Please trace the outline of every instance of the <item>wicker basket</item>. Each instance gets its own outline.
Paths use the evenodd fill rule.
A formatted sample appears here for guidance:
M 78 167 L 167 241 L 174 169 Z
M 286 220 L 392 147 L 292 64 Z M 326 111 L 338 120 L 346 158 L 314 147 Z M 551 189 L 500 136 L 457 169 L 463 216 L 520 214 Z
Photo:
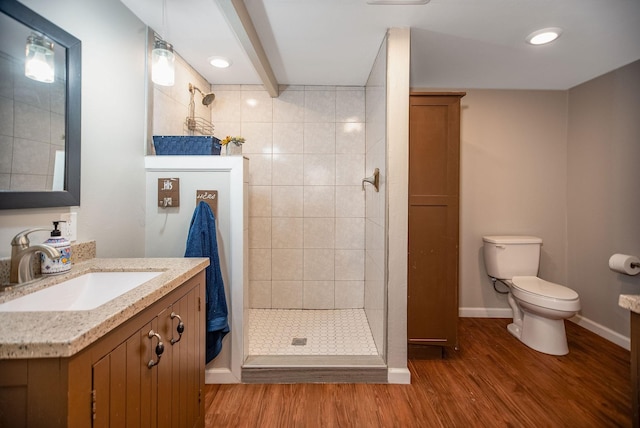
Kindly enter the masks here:
M 220 140 L 212 136 L 153 136 L 153 139 L 156 155 L 220 155 L 221 147 Z

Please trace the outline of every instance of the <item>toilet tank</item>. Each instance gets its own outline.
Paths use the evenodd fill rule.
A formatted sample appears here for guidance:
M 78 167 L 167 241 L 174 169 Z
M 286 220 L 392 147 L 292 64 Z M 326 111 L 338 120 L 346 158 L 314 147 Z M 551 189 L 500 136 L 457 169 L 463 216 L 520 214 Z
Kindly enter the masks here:
M 495 278 L 502 279 L 510 279 L 515 276 L 537 276 L 539 266 L 540 254 L 540 248 L 542 243 L 542 239 L 532 236 L 483 236 L 483 249 L 485 265 L 488 275 Z

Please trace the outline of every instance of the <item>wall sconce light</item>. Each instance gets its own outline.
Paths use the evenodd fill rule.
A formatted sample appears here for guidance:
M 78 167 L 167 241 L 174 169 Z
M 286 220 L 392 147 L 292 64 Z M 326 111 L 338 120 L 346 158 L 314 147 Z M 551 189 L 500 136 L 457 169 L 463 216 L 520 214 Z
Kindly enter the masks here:
M 175 82 L 175 57 L 172 45 L 163 40 L 157 39 L 154 44 L 154 48 L 152 51 L 152 81 L 158 85 L 167 86 L 173 86 Z
M 55 73 L 54 59 L 53 42 L 47 38 L 33 32 L 27 39 L 26 47 L 25 76 L 34 80 L 47 83 L 51 83 L 54 81 Z

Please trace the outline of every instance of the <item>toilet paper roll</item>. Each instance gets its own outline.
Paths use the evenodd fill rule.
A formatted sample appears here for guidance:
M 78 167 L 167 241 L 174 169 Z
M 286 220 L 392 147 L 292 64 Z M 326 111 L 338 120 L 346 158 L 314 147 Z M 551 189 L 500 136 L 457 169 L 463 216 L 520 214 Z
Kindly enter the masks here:
M 612 271 L 617 272 L 624 274 L 631 275 L 637 275 L 640 271 L 640 259 L 634 256 L 622 254 L 615 254 L 610 257 L 609 262 L 609 266 Z

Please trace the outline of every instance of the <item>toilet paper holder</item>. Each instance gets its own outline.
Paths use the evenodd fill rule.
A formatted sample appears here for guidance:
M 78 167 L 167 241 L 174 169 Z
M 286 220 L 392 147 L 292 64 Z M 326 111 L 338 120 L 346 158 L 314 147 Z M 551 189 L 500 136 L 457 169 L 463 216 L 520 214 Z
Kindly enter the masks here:
M 628 275 L 638 275 L 640 272 L 640 259 L 635 256 L 624 254 L 613 254 L 609 260 L 609 267 L 612 271 Z

